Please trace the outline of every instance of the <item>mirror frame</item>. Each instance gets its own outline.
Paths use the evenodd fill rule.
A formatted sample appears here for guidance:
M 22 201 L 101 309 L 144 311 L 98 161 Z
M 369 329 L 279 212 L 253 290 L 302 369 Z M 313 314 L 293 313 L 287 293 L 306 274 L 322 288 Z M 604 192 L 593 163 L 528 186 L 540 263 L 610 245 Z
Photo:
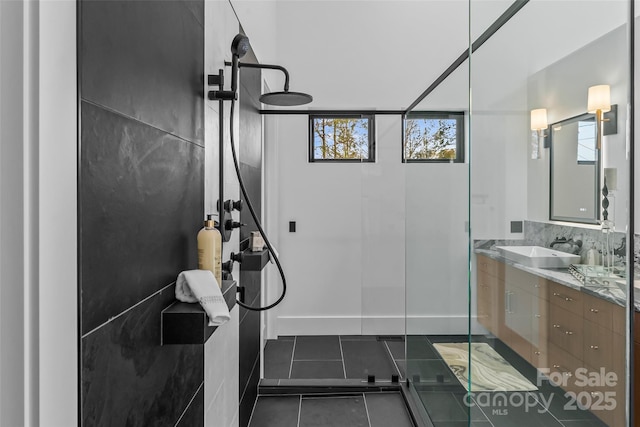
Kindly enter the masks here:
M 595 178 L 595 187 L 596 191 L 595 202 L 595 218 L 593 219 L 554 215 L 554 208 L 553 204 L 554 194 L 553 175 L 554 165 L 553 146 L 554 148 L 553 133 L 554 126 L 573 123 L 586 119 L 591 119 L 595 120 L 595 114 L 584 113 L 549 125 L 549 152 L 550 156 L 549 177 L 549 219 L 553 221 L 561 221 L 585 224 L 600 224 L 600 218 L 601 214 L 600 210 L 601 202 L 600 204 L 601 156 L 601 150 L 596 148 L 597 154 L 595 165 L 596 169 Z

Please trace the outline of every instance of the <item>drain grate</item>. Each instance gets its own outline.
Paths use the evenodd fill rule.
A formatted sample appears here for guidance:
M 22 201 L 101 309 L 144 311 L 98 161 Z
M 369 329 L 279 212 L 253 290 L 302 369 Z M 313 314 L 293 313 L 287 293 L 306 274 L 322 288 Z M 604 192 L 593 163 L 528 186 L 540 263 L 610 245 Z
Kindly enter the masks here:
M 389 336 L 380 335 L 376 337 L 377 341 L 395 341 L 402 342 L 404 341 L 404 337 L 402 336 L 395 336 L 387 335 Z

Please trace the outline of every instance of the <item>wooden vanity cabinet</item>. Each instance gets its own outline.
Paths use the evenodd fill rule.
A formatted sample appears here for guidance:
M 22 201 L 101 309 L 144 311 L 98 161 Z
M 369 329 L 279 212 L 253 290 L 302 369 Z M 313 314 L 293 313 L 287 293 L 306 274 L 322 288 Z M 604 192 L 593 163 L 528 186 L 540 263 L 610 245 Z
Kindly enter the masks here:
M 488 330 L 493 334 L 497 336 L 501 333 L 505 334 L 504 327 L 504 264 L 500 262 L 478 254 L 477 259 L 478 274 L 477 277 L 477 311 L 478 321 Z
M 616 410 L 593 410 L 591 411 L 609 426 L 625 426 L 625 337 L 626 325 L 624 308 L 614 303 L 539 277 L 487 257 L 478 254 L 478 294 L 477 305 L 478 319 L 483 326 L 535 367 L 559 373 L 570 381 L 564 392 L 587 393 L 595 401 L 606 392 L 614 392 L 617 404 Z M 576 387 L 574 375 L 579 368 L 586 368 L 588 372 L 615 372 L 618 378 L 617 385 L 610 387 Z M 640 317 L 636 312 L 635 363 L 640 366 Z M 636 386 L 635 405 L 640 409 L 640 367 L 635 370 L 634 382 Z M 635 426 L 640 427 L 640 417 L 636 417 Z

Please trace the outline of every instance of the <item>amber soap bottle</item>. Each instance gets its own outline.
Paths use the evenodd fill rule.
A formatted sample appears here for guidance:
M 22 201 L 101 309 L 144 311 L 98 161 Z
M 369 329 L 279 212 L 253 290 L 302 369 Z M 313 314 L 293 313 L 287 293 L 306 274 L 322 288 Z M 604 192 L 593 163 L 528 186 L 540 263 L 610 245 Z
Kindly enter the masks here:
M 219 286 L 222 287 L 221 251 L 222 242 L 221 233 L 216 229 L 217 223 L 209 213 L 202 229 L 197 233 L 198 261 L 198 269 L 208 270 L 212 272 Z

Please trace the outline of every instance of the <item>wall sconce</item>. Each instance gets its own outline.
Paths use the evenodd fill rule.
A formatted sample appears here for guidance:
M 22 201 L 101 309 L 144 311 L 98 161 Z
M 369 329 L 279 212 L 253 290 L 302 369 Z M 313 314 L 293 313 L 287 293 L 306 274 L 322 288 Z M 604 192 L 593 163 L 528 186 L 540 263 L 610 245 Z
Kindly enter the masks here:
M 534 151 L 532 157 L 536 159 L 540 159 L 540 152 L 542 147 L 547 148 L 546 139 L 547 135 L 545 134 L 544 130 L 548 129 L 547 112 L 546 108 L 537 109 L 531 110 L 530 114 L 531 130 L 536 131 L 537 135 L 537 147 L 534 146 Z
M 603 123 L 606 120 L 611 120 L 604 118 L 603 113 L 611 111 L 610 92 L 610 85 L 597 85 L 588 88 L 588 113 L 595 113 L 596 117 L 596 147 L 599 151 L 602 145 Z

